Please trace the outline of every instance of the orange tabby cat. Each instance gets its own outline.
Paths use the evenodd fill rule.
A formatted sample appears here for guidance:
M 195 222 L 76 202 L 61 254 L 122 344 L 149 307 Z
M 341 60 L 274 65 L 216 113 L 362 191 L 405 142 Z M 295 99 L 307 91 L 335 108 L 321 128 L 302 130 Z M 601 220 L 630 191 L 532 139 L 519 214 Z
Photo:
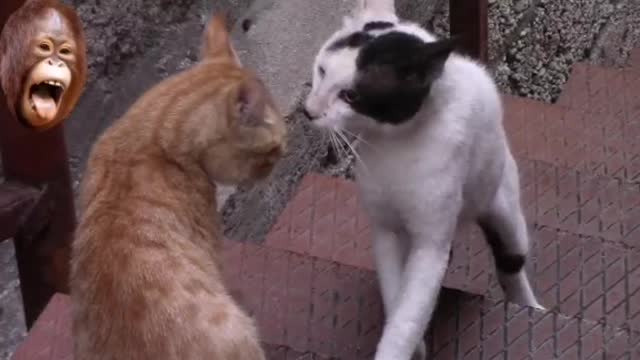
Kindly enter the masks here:
M 82 217 L 73 246 L 71 285 L 75 360 L 260 360 L 264 357 L 253 321 L 234 302 L 222 283 L 220 264 L 222 233 L 220 216 L 216 211 L 216 184 L 236 184 L 266 178 L 284 151 L 286 127 L 267 90 L 255 75 L 241 67 L 232 48 L 222 18 L 214 16 L 205 29 L 201 61 L 190 69 L 164 80 L 146 93 L 99 139 L 92 150 L 81 192 Z

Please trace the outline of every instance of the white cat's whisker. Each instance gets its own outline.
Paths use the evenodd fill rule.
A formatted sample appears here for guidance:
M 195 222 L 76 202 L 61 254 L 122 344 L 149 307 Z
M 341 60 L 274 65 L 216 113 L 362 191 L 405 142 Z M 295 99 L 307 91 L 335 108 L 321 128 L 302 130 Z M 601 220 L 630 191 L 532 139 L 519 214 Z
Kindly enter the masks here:
M 345 159 L 349 158 L 349 154 L 352 153 L 352 149 L 348 146 L 349 142 L 347 140 L 340 137 L 336 131 L 336 138 L 337 142 L 339 145 L 342 152 L 342 158 Z M 345 144 L 342 143 L 347 143 Z
M 336 132 L 335 132 L 343 141 L 351 151 L 351 152 L 354 156 L 357 162 L 359 162 L 362 166 L 365 171 L 368 175 L 372 175 L 368 168 L 366 164 L 362 159 L 360 155 L 351 144 L 342 131 L 343 130 L 336 130 Z
M 359 142 L 361 142 L 365 144 L 371 148 L 375 150 L 377 150 L 371 143 L 366 140 L 359 134 L 357 134 L 346 129 L 343 129 L 341 130 L 351 136 L 355 137 L 358 141 Z
M 342 160 L 343 153 L 344 149 L 340 146 L 338 141 L 336 138 L 335 134 L 331 133 L 333 132 L 328 132 L 330 140 L 331 140 L 332 146 L 335 151 L 336 157 L 337 155 L 338 160 Z

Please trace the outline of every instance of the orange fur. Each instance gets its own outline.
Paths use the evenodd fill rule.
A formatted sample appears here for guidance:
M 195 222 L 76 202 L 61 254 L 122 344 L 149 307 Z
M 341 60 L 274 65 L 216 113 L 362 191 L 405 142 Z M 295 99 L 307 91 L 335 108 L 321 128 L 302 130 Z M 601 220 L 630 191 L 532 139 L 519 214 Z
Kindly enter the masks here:
M 222 282 L 219 256 L 222 237 L 221 220 L 216 211 L 216 183 L 237 184 L 266 178 L 284 151 L 286 127 L 268 92 L 257 77 L 237 63 L 222 19 L 216 16 L 208 25 L 204 35 L 203 60 L 192 68 L 163 81 L 147 92 L 96 143 L 90 156 L 80 198 L 83 215 L 73 244 L 71 286 L 75 360 L 205 360 L 260 360 L 264 358 L 253 322 L 234 302 Z

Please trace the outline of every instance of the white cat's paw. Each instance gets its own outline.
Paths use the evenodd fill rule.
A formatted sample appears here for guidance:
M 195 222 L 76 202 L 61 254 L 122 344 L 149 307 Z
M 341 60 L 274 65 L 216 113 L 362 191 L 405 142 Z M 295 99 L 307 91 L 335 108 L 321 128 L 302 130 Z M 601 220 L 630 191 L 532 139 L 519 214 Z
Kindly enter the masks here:
M 536 297 L 532 294 L 528 296 L 524 297 L 521 301 L 517 302 L 515 303 L 517 303 L 534 308 L 534 309 L 542 311 L 546 311 L 547 310 L 544 306 L 539 303 Z
M 541 311 L 547 311 L 547 308 L 540 304 L 541 303 L 536 302 L 530 306 L 534 308 L 535 309 Z
M 416 350 L 413 355 L 411 360 L 426 360 L 427 352 L 426 345 L 423 339 L 419 344 Z

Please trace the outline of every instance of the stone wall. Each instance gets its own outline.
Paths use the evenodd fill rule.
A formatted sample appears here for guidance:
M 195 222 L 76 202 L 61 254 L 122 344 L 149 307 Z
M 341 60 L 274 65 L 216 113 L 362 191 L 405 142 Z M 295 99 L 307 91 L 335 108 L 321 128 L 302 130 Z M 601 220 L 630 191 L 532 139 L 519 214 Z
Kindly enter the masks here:
M 580 61 L 587 61 L 608 66 L 619 66 L 624 64 L 631 49 L 640 43 L 640 1 L 634 0 L 490 0 L 489 20 L 490 30 L 490 62 L 498 82 L 504 92 L 546 101 L 554 101 L 559 94 L 573 63 Z M 423 2 L 404 0 L 398 5 L 401 15 L 418 21 L 442 36 L 448 34 L 448 0 L 430 1 L 428 6 L 416 5 Z

